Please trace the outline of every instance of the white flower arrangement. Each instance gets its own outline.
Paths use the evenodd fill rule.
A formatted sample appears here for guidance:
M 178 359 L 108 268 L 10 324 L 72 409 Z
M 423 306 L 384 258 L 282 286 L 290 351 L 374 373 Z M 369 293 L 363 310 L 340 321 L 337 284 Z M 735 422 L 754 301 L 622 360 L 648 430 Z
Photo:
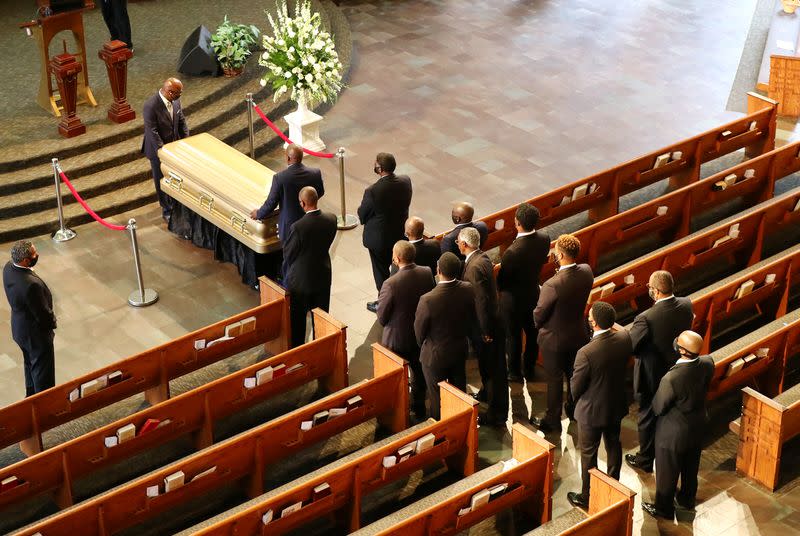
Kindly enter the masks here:
M 264 35 L 263 40 L 264 51 L 259 60 L 260 65 L 267 68 L 260 81 L 262 86 L 271 85 L 274 91 L 274 101 L 289 91 L 291 99 L 297 101 L 304 99 L 315 102 L 327 102 L 336 98 L 342 87 L 342 65 L 335 50 L 335 46 L 331 35 L 321 29 L 320 13 L 312 13 L 308 0 L 297 0 L 294 17 L 289 16 L 286 0 L 276 0 L 277 11 L 276 20 L 268 13 L 268 19 L 273 30 L 273 36 Z

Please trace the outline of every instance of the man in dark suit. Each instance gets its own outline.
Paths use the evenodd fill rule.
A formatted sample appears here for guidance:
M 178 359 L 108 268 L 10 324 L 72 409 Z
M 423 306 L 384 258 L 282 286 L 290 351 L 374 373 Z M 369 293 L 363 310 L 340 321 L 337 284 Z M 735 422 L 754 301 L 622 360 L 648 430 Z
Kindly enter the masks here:
M 547 260 L 550 244 L 550 237 L 542 231 L 536 231 L 535 227 L 539 220 L 539 210 L 530 204 L 521 204 L 517 209 L 515 216 L 515 224 L 518 235 L 502 255 L 500 267 L 497 277 L 497 285 L 500 295 L 500 307 L 508 348 L 509 381 L 521 382 L 523 374 L 532 380 L 534 367 L 538 356 L 537 335 L 533 320 L 533 312 L 539 297 L 539 275 L 544 264 Z M 522 334 L 524 330 L 526 340 L 525 351 L 522 350 Z
M 161 191 L 160 181 L 163 176 L 158 155 L 158 151 L 164 144 L 188 137 L 189 131 L 182 109 L 180 101 L 183 86 L 179 79 L 173 78 L 168 78 L 158 92 L 146 100 L 143 107 L 144 131 L 144 137 L 141 150 L 150 161 L 157 196 L 162 209 L 162 215 L 165 220 L 169 221 L 172 208 L 172 199 Z
M 656 271 L 649 277 L 648 288 L 649 295 L 655 302 L 651 308 L 636 316 L 630 330 L 635 357 L 634 368 L 634 396 L 638 403 L 638 419 L 639 453 L 625 455 L 626 461 L 630 466 L 648 472 L 652 472 L 655 449 L 656 416 L 651 407 L 651 402 L 662 377 L 678 358 L 672 346 L 674 339 L 682 332 L 691 328 L 694 316 L 690 298 L 674 296 L 674 280 L 668 271 Z
M 581 456 L 582 489 L 580 493 L 570 492 L 566 496 L 573 506 L 588 508 L 590 492 L 590 469 L 597 467 L 597 454 L 601 439 L 604 440 L 607 456 L 607 475 L 619 480 L 622 462 L 622 449 L 620 441 L 621 421 L 628 411 L 625 383 L 627 364 L 632 352 L 632 344 L 628 333 L 625 329 L 613 330 L 617 314 L 609 303 L 597 301 L 593 304 L 588 316 L 589 325 L 593 331 L 591 341 L 578 351 L 571 381 L 571 389 L 575 402 L 575 417 L 578 423 L 579 445 Z
M 320 198 L 324 195 L 324 187 L 320 169 L 307 167 L 302 163 L 303 157 L 303 148 L 295 144 L 291 144 L 286 148 L 287 168 L 273 176 L 271 187 L 267 199 L 261 207 L 251 212 L 250 217 L 256 220 L 263 220 L 277 208 L 280 207 L 278 218 L 278 236 L 284 248 L 287 243 L 292 225 L 301 218 L 304 214 L 299 201 L 299 191 L 304 187 L 309 186 L 314 188 Z M 281 270 L 281 275 L 285 277 L 287 268 L 285 260 Z
M 358 216 L 364 227 L 362 242 L 369 252 L 376 287 L 379 292 L 384 282 L 389 276 L 393 245 L 404 238 L 404 224 L 407 218 L 412 195 L 412 186 L 410 178 L 404 175 L 395 175 L 396 162 L 394 156 L 388 153 L 378 153 L 373 170 L 381 178 L 365 190 L 361 204 L 358 209 Z M 367 303 L 367 309 L 376 313 L 378 306 L 378 301 Z
M 675 506 L 690 510 L 694 509 L 698 484 L 697 480 L 704 433 L 707 423 L 705 403 L 708 390 L 715 369 L 713 359 L 708 356 L 699 356 L 704 341 L 698 333 L 686 330 L 673 341 L 680 358 L 662 378 L 652 401 L 652 407 L 657 416 L 656 445 L 655 463 L 656 467 L 656 496 L 655 503 L 642 502 L 643 509 L 651 515 L 673 519 Z M 681 482 L 680 491 L 676 494 L 679 477 Z
M 508 392 L 502 331 L 500 325 L 498 312 L 497 291 L 493 270 L 494 266 L 487 254 L 479 249 L 480 235 L 476 228 L 466 227 L 459 232 L 457 244 L 465 259 L 462 280 L 471 284 L 475 295 L 475 303 L 477 322 L 473 329 L 472 342 L 477 356 L 482 387 L 475 397 L 479 401 L 488 403 L 488 412 L 481 416 L 481 423 L 491 426 L 504 426 L 508 416 Z
M 561 430 L 561 408 L 565 376 L 567 383 L 567 398 L 564 408 L 568 418 L 573 418 L 574 403 L 571 391 L 570 382 L 577 350 L 588 342 L 589 338 L 584 312 L 588 297 L 594 281 L 591 268 L 586 264 L 577 265 L 576 260 L 580 251 L 580 240 L 566 233 L 557 239 L 555 247 L 555 256 L 559 266 L 558 272 L 543 284 L 533 318 L 538 331 L 538 344 L 543 356 L 543 363 L 547 380 L 547 411 L 544 418 L 531 417 L 530 422 L 544 432 L 557 432 Z
M 12 337 L 22 351 L 23 355 L 26 397 L 55 386 L 55 370 L 53 341 L 56 319 L 53 309 L 52 296 L 46 284 L 32 269 L 37 263 L 39 256 L 34 245 L 28 241 L 18 241 L 11 248 L 11 261 L 7 262 L 3 270 L 3 280 L 5 292 L 11 309 L 11 325 Z
M 436 285 L 433 276 L 425 266 L 418 266 L 414 263 L 416 252 L 415 247 L 407 241 L 402 240 L 395 243 L 393 250 L 393 263 L 398 267 L 398 271 L 384 282 L 379 295 L 379 304 L 377 312 L 378 320 L 383 327 L 382 344 L 409 362 L 411 374 L 411 409 L 418 419 L 425 419 L 425 395 L 426 387 L 420 359 L 420 349 L 414 333 L 414 321 L 417 308 L 421 296 L 431 291 Z
M 440 416 L 439 382 L 447 381 L 462 391 L 466 391 L 466 377 L 465 364 L 468 352 L 468 338 L 476 321 L 474 292 L 470 284 L 457 279 L 462 264 L 454 254 L 447 252 L 438 261 L 439 282 L 434 289 L 421 297 L 415 315 L 414 330 L 417 341 L 421 348 L 420 357 L 431 406 L 430 411 L 432 417 L 438 420 Z
M 435 276 L 437 271 L 437 262 L 441 254 L 440 247 L 438 241 L 424 238 L 424 222 L 420 217 L 412 216 L 406 220 L 405 227 L 405 234 L 409 242 L 416 248 L 416 257 L 415 263 L 419 266 L 424 266 L 429 267 L 433 276 Z
M 459 250 L 456 241 L 460 230 L 466 227 L 474 227 L 480 232 L 482 247 L 488 236 L 488 227 L 483 221 L 474 222 L 472 221 L 474 214 L 474 207 L 469 202 L 460 202 L 455 204 L 451 212 L 451 217 L 455 227 L 442 238 L 441 245 L 441 253 L 450 252 L 454 253 L 462 262 L 464 259 Z
M 100 5 L 103 17 L 109 31 L 111 40 L 119 40 L 125 43 L 133 52 L 133 46 L 131 36 L 131 28 L 127 8 L 127 0 L 100 0 Z
M 317 307 L 327 311 L 329 309 L 332 274 L 329 250 L 337 233 L 337 221 L 335 215 L 320 211 L 317 207 L 318 196 L 314 187 L 305 187 L 300 190 L 299 201 L 305 215 L 294 224 L 288 240 L 284 249 L 284 253 L 288 268 L 286 280 L 291 299 L 290 304 L 291 338 L 293 348 L 305 342 L 307 312 Z

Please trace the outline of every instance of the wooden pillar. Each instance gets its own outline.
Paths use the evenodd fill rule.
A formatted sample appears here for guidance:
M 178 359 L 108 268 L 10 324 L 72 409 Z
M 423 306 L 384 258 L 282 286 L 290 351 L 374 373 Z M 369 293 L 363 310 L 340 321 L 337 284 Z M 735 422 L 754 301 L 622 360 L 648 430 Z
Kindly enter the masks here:
M 104 44 L 98 55 L 105 63 L 114 100 L 108 111 L 108 118 L 115 123 L 123 123 L 135 118 L 135 112 L 126 100 L 127 72 L 127 62 L 134 54 L 123 41 L 113 40 Z
M 59 134 L 64 137 L 69 138 L 86 133 L 86 127 L 76 115 L 78 80 L 78 76 L 83 69 L 82 65 L 76 61 L 76 57 L 68 53 L 55 56 L 49 63 L 49 71 L 56 79 L 64 111 L 58 127 Z

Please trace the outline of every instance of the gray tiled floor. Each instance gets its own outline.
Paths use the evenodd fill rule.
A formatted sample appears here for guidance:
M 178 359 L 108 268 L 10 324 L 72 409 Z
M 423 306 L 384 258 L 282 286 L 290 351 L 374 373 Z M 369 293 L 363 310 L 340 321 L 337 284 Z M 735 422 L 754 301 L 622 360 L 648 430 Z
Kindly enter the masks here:
M 353 30 L 356 56 L 349 88 L 328 114 L 321 132 L 331 147 L 347 147 L 347 204 L 353 213 L 367 184 L 375 178 L 371 172 L 375 152 L 390 150 L 414 182 L 413 213 L 423 216 L 432 232 L 447 228 L 451 203 L 462 198 L 476 203 L 478 214 L 489 213 L 735 117 L 724 109 L 755 3 L 751 0 L 706 3 L 687 0 L 598 2 L 589 0 L 522 2 L 508 0 L 343 1 Z M 233 266 L 215 263 L 210 252 L 197 249 L 165 231 L 154 205 L 137 212 L 146 284 L 160 291 L 158 304 L 138 311 L 125 305 L 135 281 L 127 236 L 92 225 L 79 227 L 76 241 L 55 245 L 46 236 L 35 240 L 43 256 L 37 270 L 53 288 L 60 323 L 56 338 L 57 376 L 60 382 L 256 304 L 256 293 L 242 285 Z M 654 497 L 654 479 L 623 468 L 622 482 L 636 491 L 635 534 L 789 534 L 800 522 L 800 497 L 791 484 L 773 495 L 736 476 L 731 467 L 736 445 L 731 435 L 721 435 L 702 460 L 700 503 L 695 516 L 674 525 L 644 517 L 638 501 Z M 375 296 L 367 254 L 361 245 L 361 230 L 357 229 L 339 234 L 333 248 L 334 276 L 331 313 L 347 325 L 352 380 L 370 375 L 369 345 L 380 338 L 380 328 L 363 304 Z M 574 429 L 566 429 L 557 445 L 554 515 L 567 510 L 566 493 L 579 487 Z M 22 397 L 20 353 L 6 328 L 0 332 L 0 405 Z M 543 405 L 543 383 L 512 387 L 513 418 L 519 421 Z M 488 461 L 509 455 L 509 434 L 485 429 L 481 433 L 481 456 Z M 335 162 L 321 161 L 328 193 L 322 201 L 323 209 L 338 211 L 339 190 Z M 626 418 L 622 438 L 626 452 L 636 449 L 635 422 Z M 794 137 L 795 123 L 781 120 L 779 137 Z M 0 299 L 0 324 L 8 326 L 7 303 Z M 277 154 L 266 165 L 279 170 Z

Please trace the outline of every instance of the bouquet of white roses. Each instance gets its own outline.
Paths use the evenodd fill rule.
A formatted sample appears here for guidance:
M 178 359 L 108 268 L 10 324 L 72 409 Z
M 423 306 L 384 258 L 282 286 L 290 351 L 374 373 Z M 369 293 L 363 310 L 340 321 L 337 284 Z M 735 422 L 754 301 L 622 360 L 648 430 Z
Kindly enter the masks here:
M 285 0 L 276 1 L 277 9 L 276 21 L 269 13 L 268 18 L 273 30 L 273 36 L 264 35 L 263 42 L 264 52 L 259 60 L 259 64 L 267 68 L 260 81 L 262 86 L 272 85 L 275 100 L 288 91 L 292 99 L 298 101 L 302 98 L 316 102 L 325 102 L 335 99 L 342 87 L 342 65 L 335 50 L 332 36 L 327 32 L 321 30 L 321 22 L 319 12 L 312 13 L 308 0 L 297 0 L 294 17 L 290 17 Z

